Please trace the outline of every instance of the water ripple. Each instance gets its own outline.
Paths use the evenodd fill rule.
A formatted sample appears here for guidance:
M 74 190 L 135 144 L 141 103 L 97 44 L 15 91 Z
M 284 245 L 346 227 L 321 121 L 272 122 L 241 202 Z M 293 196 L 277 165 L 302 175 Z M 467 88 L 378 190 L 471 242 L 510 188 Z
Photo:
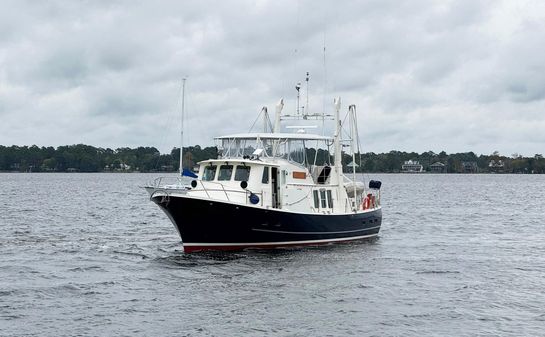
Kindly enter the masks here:
M 384 219 L 380 237 L 374 240 L 328 246 L 220 253 L 183 254 L 180 239 L 168 219 L 137 186 L 154 177 L 144 174 L 0 174 L 0 190 L 4 192 L 0 210 L 0 329 L 3 336 L 90 335 L 228 336 L 232 335 L 285 336 L 325 335 L 330 336 L 453 336 L 542 336 L 545 301 L 543 290 L 545 235 L 543 208 L 545 177 L 516 175 L 382 175 L 375 177 L 383 181 Z

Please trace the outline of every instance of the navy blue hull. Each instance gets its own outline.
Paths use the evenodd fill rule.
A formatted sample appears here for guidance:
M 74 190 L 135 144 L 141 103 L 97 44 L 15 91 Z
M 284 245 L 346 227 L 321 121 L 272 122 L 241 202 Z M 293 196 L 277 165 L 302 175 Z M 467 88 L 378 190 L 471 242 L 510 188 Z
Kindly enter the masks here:
M 332 242 L 361 239 L 376 236 L 380 229 L 382 217 L 380 209 L 364 213 L 335 215 L 323 215 L 293 213 L 270 209 L 265 209 L 208 200 L 171 196 L 167 198 L 158 196 L 151 199 L 165 211 L 179 231 L 186 252 L 211 249 L 241 249 L 249 247 L 262 248 L 268 248 L 285 246 L 322 244 Z

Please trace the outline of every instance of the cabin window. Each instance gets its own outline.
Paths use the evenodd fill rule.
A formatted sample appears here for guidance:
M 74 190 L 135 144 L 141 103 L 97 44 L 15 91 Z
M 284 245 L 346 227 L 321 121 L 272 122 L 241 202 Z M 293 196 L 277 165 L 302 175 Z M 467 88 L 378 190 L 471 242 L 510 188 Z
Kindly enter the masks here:
M 321 208 L 325 208 L 327 207 L 326 202 L 326 192 L 325 190 L 321 190 L 320 193 L 321 204 Z
M 217 166 L 215 165 L 210 165 L 205 167 L 204 172 L 202 179 L 204 181 L 209 181 L 214 180 Z
M 265 166 L 263 169 L 262 182 L 264 184 L 268 184 L 269 182 L 269 167 Z
M 314 201 L 314 208 L 318 209 L 319 207 L 319 200 L 318 191 L 316 190 L 313 191 Z
M 327 198 L 328 208 L 333 208 L 332 192 L 331 190 L 327 190 L 326 192 L 327 194 Z
M 237 181 L 248 181 L 250 173 L 250 166 L 243 166 L 237 165 L 236 171 L 235 172 L 235 176 L 234 180 Z
M 219 170 L 218 179 L 218 180 L 223 181 L 230 180 L 232 175 L 233 167 L 233 165 L 221 165 Z

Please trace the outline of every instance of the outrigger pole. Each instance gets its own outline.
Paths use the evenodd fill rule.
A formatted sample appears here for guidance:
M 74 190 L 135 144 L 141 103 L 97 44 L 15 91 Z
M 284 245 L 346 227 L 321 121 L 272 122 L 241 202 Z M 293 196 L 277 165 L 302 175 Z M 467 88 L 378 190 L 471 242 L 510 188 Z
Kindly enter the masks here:
M 185 90 L 186 78 L 182 78 L 182 90 L 181 111 L 181 137 L 180 150 L 179 171 L 181 177 L 183 174 L 183 155 L 184 125 L 184 120 L 185 100 Z

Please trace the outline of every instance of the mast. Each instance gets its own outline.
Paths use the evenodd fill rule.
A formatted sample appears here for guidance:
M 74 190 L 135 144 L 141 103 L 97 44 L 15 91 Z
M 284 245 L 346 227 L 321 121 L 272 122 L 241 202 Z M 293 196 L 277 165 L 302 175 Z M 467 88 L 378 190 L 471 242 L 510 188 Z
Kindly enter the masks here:
M 281 131 L 280 123 L 281 121 L 281 116 L 284 105 L 284 102 L 282 97 L 277 104 L 276 107 L 275 115 L 275 119 L 273 128 L 272 133 L 280 133 Z M 279 143 L 276 139 L 273 143 L 273 155 L 277 155 L 276 154 L 278 150 Z
M 336 127 L 335 131 L 334 144 L 335 157 L 334 160 L 337 176 L 339 187 L 342 183 L 342 163 L 341 144 L 340 140 L 341 136 L 341 122 L 339 113 L 341 105 L 341 101 L 340 97 L 334 100 L 335 110 L 335 121 Z
M 182 78 L 182 95 L 181 106 L 182 104 L 181 111 L 181 126 L 180 153 L 179 168 L 179 172 L 182 177 L 183 173 L 183 155 L 184 125 L 184 120 L 185 100 L 185 90 L 186 78 Z
M 306 72 L 306 101 L 305 110 L 304 110 L 307 115 L 309 112 L 309 72 Z
M 267 107 L 263 107 L 262 109 L 263 115 L 263 132 L 266 133 L 267 131 L 268 126 L 270 123 L 269 114 L 268 116 L 268 111 Z M 272 133 L 272 130 L 271 131 Z
M 274 127 L 272 131 L 272 132 L 276 133 L 280 132 L 280 128 L 281 114 L 284 104 L 283 99 L 282 97 L 276 106 L 275 119 Z
M 302 83 L 298 82 L 295 88 L 296 88 L 297 92 L 297 106 L 296 111 L 298 117 L 300 113 L 300 94 L 301 84 Z
M 355 171 L 356 167 L 355 158 L 354 139 L 355 135 L 356 117 L 355 115 L 356 111 L 356 107 L 355 105 L 351 105 L 349 106 L 350 116 L 350 135 L 351 143 L 350 143 L 352 155 L 352 173 L 354 199 L 356 202 L 356 173 Z M 355 209 L 355 203 L 354 205 L 354 211 Z M 357 138 L 357 133 L 356 136 Z

